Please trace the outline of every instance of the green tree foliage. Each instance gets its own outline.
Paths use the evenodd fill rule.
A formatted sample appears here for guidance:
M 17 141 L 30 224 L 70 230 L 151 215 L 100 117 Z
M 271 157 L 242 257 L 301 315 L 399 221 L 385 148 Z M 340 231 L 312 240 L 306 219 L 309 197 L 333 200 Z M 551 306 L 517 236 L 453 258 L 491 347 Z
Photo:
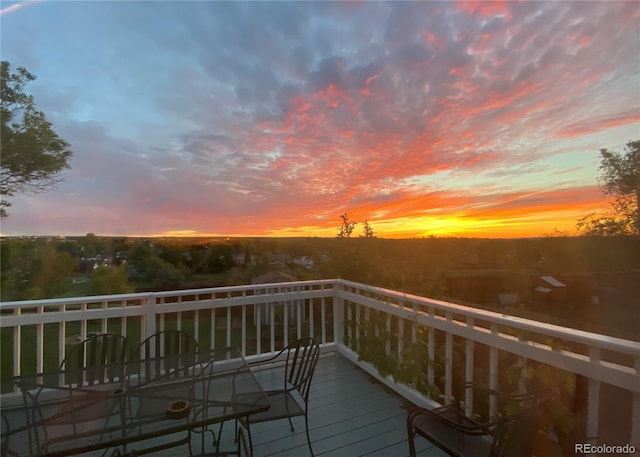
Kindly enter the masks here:
M 126 268 L 123 266 L 118 267 L 102 266 L 93 271 L 90 278 L 89 289 L 89 294 L 94 295 L 103 295 L 127 293 L 134 292 L 134 288 L 129 282 L 127 277 Z
M 130 263 L 135 269 L 138 274 L 142 275 L 147 282 L 154 288 L 166 289 L 167 288 L 177 288 L 181 286 L 185 278 L 184 274 L 179 267 L 168 262 L 160 258 L 152 246 L 145 242 L 140 242 L 135 245 L 130 253 Z
M 77 260 L 68 253 L 61 250 L 58 242 L 53 241 L 3 240 L 1 244 L 1 301 L 49 298 L 59 297 L 67 293 L 71 284 L 71 277 L 76 267 Z
M 627 235 L 631 234 L 640 235 L 640 140 L 634 140 L 627 143 L 622 153 L 614 152 L 604 149 L 600 150 L 601 159 L 599 181 L 603 186 L 603 193 L 612 196 L 616 199 L 611 203 L 604 214 L 591 214 L 579 220 L 577 226 L 578 230 L 588 235 Z
M 72 154 L 69 144 L 58 136 L 44 114 L 36 109 L 33 98 L 24 91 L 26 84 L 34 80 L 35 76 L 22 67 L 17 68 L 17 72 L 11 74 L 9 61 L 2 61 L 0 65 L 0 155 L 2 159 L 0 163 L 0 217 L 6 217 L 6 207 L 12 205 L 5 199 L 19 193 L 37 193 L 49 190 L 59 181 L 59 172 L 68 166 L 68 161 Z
M 26 292 L 24 298 L 29 299 L 39 299 L 60 297 L 70 288 L 70 279 L 76 267 L 76 260 L 71 257 L 68 253 L 60 251 L 54 243 L 48 243 L 39 249 L 39 255 L 32 264 L 31 271 L 30 286 Z

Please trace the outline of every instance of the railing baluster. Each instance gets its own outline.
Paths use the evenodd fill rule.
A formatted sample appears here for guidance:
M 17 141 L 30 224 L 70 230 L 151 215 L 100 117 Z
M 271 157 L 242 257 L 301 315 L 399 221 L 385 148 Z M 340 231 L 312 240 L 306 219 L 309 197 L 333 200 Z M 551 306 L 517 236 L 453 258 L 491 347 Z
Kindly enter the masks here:
M 326 304 L 325 297 L 321 297 L 321 329 L 322 334 L 321 336 L 322 342 L 324 345 L 327 341 L 326 332 Z M 336 320 L 334 315 L 334 321 Z
M 466 339 L 465 356 L 465 382 L 474 382 L 474 341 L 468 338 Z M 474 409 L 473 404 L 473 389 L 465 389 L 465 414 L 472 418 Z M 470 315 L 467 319 L 467 328 L 474 329 L 474 319 Z
M 391 355 L 391 315 L 387 313 L 386 312 L 385 324 L 385 328 L 387 339 L 386 337 L 385 346 L 385 352 L 387 356 Z
M 356 303 L 354 304 L 355 322 L 355 336 L 357 352 L 361 350 L 361 309 L 360 305 Z
M 308 300 L 309 306 L 309 336 L 313 338 L 314 336 L 315 338 L 314 311 L 314 304 L 315 302 L 313 298 Z
M 273 352 L 275 351 L 275 312 L 274 308 L 272 304 L 268 304 L 269 309 L 270 327 L 270 351 Z
M 87 337 L 87 319 L 83 319 L 82 321 L 81 319 L 80 332 L 80 339 L 84 341 Z M 81 312 L 82 310 L 84 315 L 87 311 L 87 304 L 88 303 L 84 302 L 81 305 Z
M 21 329 L 22 327 L 18 325 L 14 327 L 13 332 L 13 373 L 15 377 L 21 374 Z M 21 314 L 21 309 L 17 309 L 15 313 L 17 315 Z
M 498 350 L 495 346 L 491 346 L 489 350 L 489 386 L 491 389 L 498 390 Z M 497 399 L 495 395 L 491 395 L 489 403 L 489 413 L 490 417 L 495 417 L 497 413 Z M 498 335 L 498 330 L 496 325 L 491 325 L 491 331 L 492 335 Z
M 154 294 L 149 294 L 143 304 L 145 312 L 143 326 L 144 324 L 144 332 L 139 339 L 142 341 L 146 338 L 152 335 L 156 332 L 156 316 L 158 315 L 157 310 L 156 298 Z M 164 327 L 164 314 L 160 314 L 159 318 L 160 322 L 159 324 L 161 331 Z
M 216 308 L 212 307 L 210 311 L 211 339 L 211 345 L 210 347 L 214 349 L 217 347 L 216 342 Z
M 342 281 L 338 280 L 334 285 L 334 296 L 332 304 L 333 311 L 334 337 L 334 342 L 338 344 L 344 344 L 344 334 L 344 299 L 339 294 L 344 288 Z
M 193 325 L 194 327 L 193 336 L 195 340 L 196 341 L 200 344 L 199 330 L 200 324 L 200 309 L 199 311 L 198 309 L 194 311 L 194 321 Z M 196 301 L 199 301 L 199 298 L 197 296 Z
M 101 320 L 101 333 L 108 333 L 107 317 L 103 317 Z M 108 306 L 108 300 L 103 300 L 101 307 L 104 310 L 106 310 Z
M 284 303 L 282 303 L 283 311 L 283 347 L 287 345 L 288 345 L 289 337 L 289 331 L 288 333 L 289 325 L 289 312 L 290 306 L 286 306 L 288 305 Z M 291 302 L 287 303 L 290 304 Z
M 450 404 L 452 400 L 452 382 L 453 352 L 453 336 L 449 331 L 445 335 L 445 404 Z M 448 323 L 452 321 L 452 312 L 446 312 L 446 319 Z M 457 402 L 459 399 L 456 399 Z
M 427 349 L 428 353 L 427 376 L 427 381 L 429 385 L 434 385 L 434 380 L 435 346 L 435 331 L 433 327 L 428 327 L 427 332 L 427 342 L 428 346 Z M 431 306 L 428 311 L 429 311 L 429 315 L 432 321 L 434 319 L 435 313 L 434 309 Z
M 178 311 L 176 317 L 176 328 L 178 331 L 182 331 L 182 314 L 184 314 L 180 311 Z
M 36 372 L 39 373 L 43 371 L 43 363 L 44 341 L 44 327 L 43 323 L 37 323 L 36 326 Z M 44 308 L 42 307 L 37 307 L 37 314 L 44 314 Z
M 256 329 L 256 354 L 262 354 L 261 347 L 261 341 L 262 337 L 261 333 L 262 327 L 262 319 L 261 315 L 262 305 L 260 304 L 254 304 L 253 306 L 254 310 L 254 314 L 255 318 L 254 318 Z
M 65 357 L 66 335 L 66 321 L 61 321 L 58 325 L 58 366 L 60 366 Z M 59 310 L 64 313 L 66 310 L 66 305 L 62 304 Z
M 120 334 L 126 337 L 127 335 L 127 330 L 126 332 L 127 325 L 126 327 L 127 322 L 127 318 L 126 315 L 120 318 Z
M 296 320 L 296 338 L 299 339 L 302 337 L 302 320 L 304 312 L 304 300 L 302 299 L 295 300 Z
M 231 342 L 232 320 L 232 316 L 231 307 L 227 307 L 227 313 L 226 334 L 226 345 L 227 347 L 231 346 Z
M 246 305 L 242 305 L 241 310 L 241 354 L 246 357 L 247 351 L 247 341 L 246 318 Z
M 404 318 L 399 317 L 397 318 L 398 332 L 398 338 L 397 345 L 398 359 L 401 363 L 403 361 L 404 341 L 405 326 L 406 322 Z M 404 308 L 402 301 L 399 307 Z
M 599 428 L 600 393 L 600 388 L 601 384 L 600 381 L 590 378 L 588 382 L 587 414 L 587 436 L 597 436 Z M 591 347 L 593 348 L 589 348 L 589 358 L 592 363 L 600 365 L 600 352 L 599 348 Z
M 351 302 L 347 302 L 346 306 L 347 318 L 347 336 L 349 343 L 347 344 L 352 345 L 353 345 L 353 328 L 352 324 L 353 320 L 352 313 L 353 315 L 352 306 L 353 306 Z M 356 345 L 354 348 L 357 347 Z

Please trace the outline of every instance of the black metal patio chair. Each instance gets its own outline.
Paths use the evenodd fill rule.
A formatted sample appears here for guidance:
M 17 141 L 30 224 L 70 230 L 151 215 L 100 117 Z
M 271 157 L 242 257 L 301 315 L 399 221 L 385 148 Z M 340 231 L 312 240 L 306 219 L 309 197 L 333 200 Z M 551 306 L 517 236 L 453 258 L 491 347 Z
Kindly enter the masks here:
M 137 428 L 139 433 L 146 424 L 151 424 L 155 421 L 166 420 L 168 406 L 165 400 L 173 395 L 178 399 L 193 404 L 193 386 L 200 369 L 198 358 L 198 343 L 191 335 L 177 330 L 166 330 L 154 334 L 145 339 L 132 353 L 128 365 L 128 375 L 126 392 L 129 423 L 127 424 L 130 429 Z M 139 448 L 139 443 L 136 443 L 136 454 L 141 455 L 153 453 L 169 448 L 186 444 L 190 442 L 190 431 L 186 430 L 168 437 L 157 437 L 148 447 Z M 158 444 L 160 438 L 164 439 Z
M 87 423 L 93 422 L 106 429 L 114 415 L 119 415 L 118 399 L 110 394 L 125 383 L 126 337 L 117 334 L 108 333 L 92 335 L 72 347 L 66 354 L 57 372 L 36 377 L 42 382 L 35 390 L 33 385 L 20 386 L 26 403 L 32 405 L 31 417 L 30 444 L 36 445 L 38 453 L 46 452 L 51 446 L 67 441 L 79 442 L 84 438 L 78 428 L 86 428 Z M 50 388 L 54 386 L 58 393 L 53 396 Z M 105 398 L 114 398 L 106 402 Z
M 292 343 L 270 358 L 250 365 L 254 368 L 258 366 L 284 360 L 284 376 L 282 388 L 272 389 L 266 388 L 265 392 L 270 400 L 270 408 L 265 412 L 239 419 L 240 424 L 246 428 L 249 441 L 249 447 L 251 455 L 253 454 L 253 445 L 251 435 L 251 424 L 288 418 L 291 432 L 294 428 L 291 417 L 304 416 L 305 422 L 306 436 L 310 453 L 313 457 L 313 451 L 309 434 L 308 416 L 310 387 L 315 369 L 319 358 L 320 350 L 319 344 L 314 338 L 302 338 Z
M 505 412 L 497 417 L 484 420 L 476 417 L 469 417 L 453 406 L 444 406 L 432 409 L 418 408 L 410 412 L 407 417 L 407 428 L 410 457 L 416 457 L 415 438 L 419 436 L 427 440 L 453 457 L 532 457 L 532 452 L 538 431 L 544 419 L 545 407 L 555 394 L 554 389 L 543 389 L 537 392 L 521 394 L 506 394 L 476 383 L 466 383 L 464 389 L 473 389 L 477 392 L 482 392 L 488 397 L 495 397 L 500 404 L 506 405 Z

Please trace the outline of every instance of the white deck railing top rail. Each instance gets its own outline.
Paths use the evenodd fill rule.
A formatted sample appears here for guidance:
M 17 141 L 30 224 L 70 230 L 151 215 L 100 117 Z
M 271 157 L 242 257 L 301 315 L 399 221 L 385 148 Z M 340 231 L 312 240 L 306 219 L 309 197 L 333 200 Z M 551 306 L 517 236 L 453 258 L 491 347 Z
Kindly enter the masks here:
M 640 444 L 640 343 L 502 314 L 339 279 L 156 292 L 8 302 L 0 303 L 0 328 L 2 332 L 3 358 L 11 360 L 9 373 L 3 361 L 3 376 L 44 369 L 60 362 L 64 356 L 66 346 L 92 332 L 116 332 L 139 339 L 166 328 L 189 330 L 204 347 L 214 347 L 219 344 L 239 346 L 244 354 L 259 354 L 273 351 L 292 336 L 310 335 L 335 348 L 387 384 L 414 402 L 428 402 L 425 397 L 406 386 L 401 386 L 390 377 L 380 376 L 370 364 L 359 360 L 358 354 L 367 332 L 365 323 L 375 315 L 384 322 L 384 333 L 392 336 L 386 342 L 385 351 L 402 360 L 405 344 L 420 342 L 418 329 L 425 330 L 427 356 L 433 362 L 443 350 L 444 379 L 443 394 L 445 402 L 453 399 L 454 347 L 464 341 L 464 379 L 475 380 L 480 362 L 473 359 L 479 344 L 488 348 L 488 371 L 490 385 L 496 386 L 499 369 L 499 350 L 514 355 L 523 366 L 531 359 L 585 377 L 588 381 L 587 413 L 589 434 L 596 435 L 600 430 L 601 385 L 607 383 L 629 393 L 631 422 L 629 438 L 633 443 Z M 434 382 L 434 364 L 428 363 L 426 376 L 430 383 Z M 464 398 L 465 407 L 473 411 L 473 398 Z

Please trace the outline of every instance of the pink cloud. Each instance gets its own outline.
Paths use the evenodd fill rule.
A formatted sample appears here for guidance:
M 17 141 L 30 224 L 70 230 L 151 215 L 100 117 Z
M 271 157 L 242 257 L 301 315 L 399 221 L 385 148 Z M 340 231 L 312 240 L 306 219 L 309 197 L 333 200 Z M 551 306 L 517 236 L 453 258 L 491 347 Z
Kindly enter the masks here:
M 566 126 L 561 130 L 557 132 L 557 136 L 561 138 L 575 138 L 581 136 L 594 134 L 606 130 L 629 124 L 637 124 L 640 128 L 640 112 L 626 112 L 615 115 L 596 118 L 592 118 L 582 121 L 576 122 Z

